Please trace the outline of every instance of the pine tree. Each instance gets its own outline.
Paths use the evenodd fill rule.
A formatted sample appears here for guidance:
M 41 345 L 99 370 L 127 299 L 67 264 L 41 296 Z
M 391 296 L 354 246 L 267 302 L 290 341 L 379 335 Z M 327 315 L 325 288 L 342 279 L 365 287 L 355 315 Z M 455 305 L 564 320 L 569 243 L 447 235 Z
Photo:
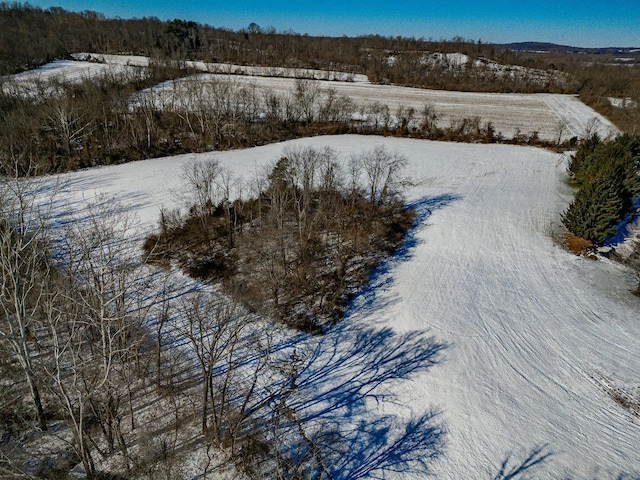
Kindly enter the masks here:
M 580 190 L 566 212 L 562 215 L 562 220 L 567 229 L 576 235 L 597 244 L 601 244 L 609 236 L 615 233 L 615 228 L 623 214 L 623 203 L 618 194 L 618 189 L 612 181 L 604 180 L 600 182 L 590 183 Z

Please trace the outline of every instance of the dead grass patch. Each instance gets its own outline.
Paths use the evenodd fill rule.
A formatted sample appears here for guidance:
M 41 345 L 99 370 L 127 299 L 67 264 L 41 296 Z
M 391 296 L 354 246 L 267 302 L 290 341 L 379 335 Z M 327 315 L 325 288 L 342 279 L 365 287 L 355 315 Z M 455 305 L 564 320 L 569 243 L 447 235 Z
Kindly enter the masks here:
M 586 256 L 589 258 L 593 258 L 594 243 L 569 232 L 565 234 L 564 243 L 568 250 L 577 255 L 582 256 Z

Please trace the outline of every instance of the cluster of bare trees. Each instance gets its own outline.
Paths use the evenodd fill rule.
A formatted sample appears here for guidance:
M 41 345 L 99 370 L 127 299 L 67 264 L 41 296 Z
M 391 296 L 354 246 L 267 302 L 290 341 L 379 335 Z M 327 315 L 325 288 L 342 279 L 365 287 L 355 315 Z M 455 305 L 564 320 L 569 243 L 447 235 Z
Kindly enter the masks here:
M 63 230 L 51 230 L 49 213 L 39 207 L 42 198 L 36 198 L 43 184 L 12 179 L 3 183 L 0 234 L 0 348 L 3 353 L 0 383 L 4 386 L 9 382 L 14 385 L 0 401 L 0 478 L 37 475 L 32 459 L 21 457 L 15 446 L 26 440 L 21 436 L 35 425 L 45 433 L 51 424 L 62 420 L 67 427 L 57 434 L 67 438 L 74 454 L 67 469 L 80 462 L 88 478 L 97 478 L 107 459 L 117 459 L 111 468 L 124 478 L 137 478 L 167 463 L 189 438 L 188 426 L 196 416 L 201 427 L 199 441 L 207 450 L 228 452 L 215 462 L 212 455 L 203 471 L 232 460 L 248 471 L 265 471 L 258 458 L 273 458 L 276 454 L 269 445 L 273 422 L 284 425 L 284 399 L 292 394 L 295 363 L 284 362 L 276 352 L 272 333 L 266 333 L 254 318 L 222 296 L 214 293 L 182 294 L 167 282 L 168 277 L 145 269 L 133 240 L 134 228 L 131 216 L 116 207 L 111 199 L 99 199 L 77 218 L 66 220 Z M 162 449 L 145 450 L 144 437 L 166 431 L 173 432 L 173 442 L 164 437 Z M 170 417 L 173 421 L 149 422 L 147 410 L 155 418 Z M 176 355 L 184 355 L 178 364 Z M 50 457 L 61 454 L 52 450 Z
M 19 363 L 23 381 L 17 383 L 19 393 L 26 384 L 31 407 L 22 406 L 26 418 L 34 418 L 42 431 L 47 431 L 47 419 L 63 418 L 68 426 L 75 452 L 90 478 L 95 471 L 94 452 L 113 452 L 117 447 L 127 458 L 127 447 L 122 422 L 132 411 L 134 377 L 138 375 L 140 352 L 143 348 L 142 324 L 147 316 L 144 306 L 136 304 L 145 293 L 145 281 L 133 255 L 123 252 L 122 246 L 131 227 L 127 218 L 96 204 L 81 221 L 69 222 L 63 238 L 57 243 L 55 259 L 51 248 L 46 215 L 38 206 L 34 185 L 14 179 L 3 184 L 1 247 L 0 255 L 2 323 L 0 327 L 0 342 L 11 354 L 3 361 Z M 103 433 L 101 442 L 94 434 L 97 428 Z M 18 432 L 21 425 L 12 425 Z
M 27 174 L 35 168 L 38 174 L 79 168 L 99 164 L 117 163 L 155 155 L 163 150 L 163 139 L 158 135 L 162 128 L 162 118 L 157 118 L 157 109 L 140 107 L 134 112 L 130 111 L 130 96 L 138 90 L 184 73 L 171 67 L 154 64 L 148 68 L 121 74 L 112 74 L 79 84 L 38 82 L 32 85 L 5 84 L 0 91 L 0 136 L 2 143 L 0 150 L 0 163 L 3 173 L 11 174 L 17 166 L 21 175 Z
M 170 66 L 154 65 L 129 77 L 109 76 L 80 84 L 40 85 L 42 94 L 28 96 L 8 85 L 0 93 L 0 107 L 3 113 L 0 123 L 0 168 L 9 173 L 17 167 L 24 176 L 35 164 L 40 174 L 180 153 L 246 147 L 309 135 L 347 133 L 378 134 L 447 140 L 493 142 L 503 141 L 489 125 L 482 125 L 480 119 L 469 119 L 444 127 L 438 123 L 438 113 L 428 104 L 421 111 L 401 106 L 394 111 L 380 101 L 358 106 L 349 97 L 337 94 L 333 89 L 323 89 L 317 81 L 297 79 L 293 93 L 280 94 L 223 76 L 197 75 L 170 82 L 159 88 L 146 90 L 142 88 L 185 73 Z
M 379 147 L 351 157 L 345 166 L 332 149 L 290 148 L 268 170 L 256 177 L 249 188 L 234 180 L 215 160 L 191 163 L 184 169 L 184 177 L 192 196 L 187 198 L 188 215 L 164 212 L 159 232 L 148 238 L 145 244 L 148 254 L 156 261 L 176 260 L 190 274 L 199 278 L 221 280 L 226 291 L 249 309 L 280 318 L 288 324 L 304 330 L 318 331 L 339 318 L 352 294 L 366 282 L 369 272 L 381 258 L 398 247 L 413 218 L 413 211 L 404 209 L 402 191 L 406 183 L 401 173 L 406 161 L 402 156 Z M 248 188 L 253 190 L 253 199 L 239 198 Z

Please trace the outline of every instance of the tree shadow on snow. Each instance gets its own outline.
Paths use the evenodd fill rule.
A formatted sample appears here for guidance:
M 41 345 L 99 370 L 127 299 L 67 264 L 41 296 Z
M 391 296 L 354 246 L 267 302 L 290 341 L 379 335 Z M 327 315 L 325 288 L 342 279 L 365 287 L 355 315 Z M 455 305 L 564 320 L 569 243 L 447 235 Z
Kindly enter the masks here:
M 391 272 L 395 267 L 411 258 L 415 249 L 421 241 L 418 237 L 419 232 L 428 225 L 427 221 L 434 211 L 439 210 L 462 198 L 461 196 L 453 194 L 445 194 L 433 197 L 424 197 L 407 205 L 407 209 L 415 209 L 415 218 L 413 224 L 406 233 L 402 245 L 388 258 L 377 267 L 369 276 L 369 283 L 354 296 L 344 316 L 348 317 L 354 313 L 365 314 L 383 308 L 385 304 L 377 293 L 391 286 L 393 279 Z
M 377 407 L 383 403 L 391 406 L 397 399 L 392 390 L 398 383 L 438 363 L 445 345 L 421 332 L 411 332 L 399 335 L 388 328 L 378 329 L 348 325 L 334 328 L 319 340 L 298 376 L 295 400 L 291 399 L 288 406 L 296 412 L 299 422 L 311 432 L 312 443 L 322 456 L 323 463 L 333 479 L 354 480 L 389 471 L 428 473 L 430 461 L 442 452 L 444 430 L 437 418 L 438 412 L 432 409 L 413 417 L 381 412 Z
M 305 359 L 296 379 L 296 395 L 288 400 L 288 405 L 308 433 L 311 447 L 290 450 L 307 454 L 311 448 L 317 453 L 319 469 L 335 480 L 351 480 L 382 476 L 387 471 L 429 473 L 431 462 L 443 452 L 445 429 L 436 409 L 430 408 L 425 411 L 410 415 L 406 406 L 400 405 L 394 391 L 401 382 L 429 369 L 440 361 L 446 345 L 420 330 L 399 334 L 388 328 L 376 328 L 355 320 L 354 314 L 363 315 L 386 306 L 377 294 L 392 282 L 391 272 L 394 267 L 410 258 L 419 241 L 417 234 L 434 210 L 443 208 L 459 198 L 453 195 L 443 195 L 435 197 L 425 198 L 408 205 L 416 210 L 416 218 L 401 247 L 372 273 L 369 284 L 356 296 L 342 321 L 330 328 L 320 337 L 311 337 L 306 345 L 311 345 L 310 357 Z

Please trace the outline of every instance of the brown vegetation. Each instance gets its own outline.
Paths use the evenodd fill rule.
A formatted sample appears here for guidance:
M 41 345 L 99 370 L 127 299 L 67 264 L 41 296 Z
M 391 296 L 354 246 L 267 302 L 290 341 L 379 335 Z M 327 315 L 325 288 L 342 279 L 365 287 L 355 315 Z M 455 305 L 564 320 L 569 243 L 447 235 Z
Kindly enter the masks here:
M 398 247 L 413 220 L 413 212 L 404 208 L 399 189 L 402 181 L 399 174 L 405 162 L 403 158 L 379 148 L 351 159 L 348 175 L 343 174 L 334 152 L 330 150 L 317 151 L 309 149 L 287 151 L 265 177 L 256 180 L 259 190 L 255 199 L 230 201 L 224 174 L 216 162 L 190 164 L 184 171 L 188 190 L 195 193 L 187 218 L 163 214 L 159 232 L 146 240 L 145 249 L 151 260 L 163 264 L 176 262 L 192 276 L 219 282 L 229 294 L 250 310 L 275 317 L 295 328 L 317 332 L 339 319 L 352 295 L 366 283 L 369 273 L 380 260 Z
M 108 77 L 76 84 L 41 85 L 48 93 L 34 99 L 16 92 L 0 92 L 0 106 L 4 113 L 0 120 L 0 169 L 4 172 L 18 171 L 22 175 L 36 171 L 41 174 L 183 153 L 247 147 L 306 136 L 348 133 L 389 135 L 438 140 L 491 143 L 500 141 L 559 148 L 570 145 L 541 140 L 535 135 L 520 135 L 506 140 L 488 123 L 483 124 L 480 118 L 463 118 L 445 128 L 437 124 L 438 112 L 429 104 L 421 111 L 401 107 L 395 112 L 380 102 L 359 109 L 350 98 L 338 95 L 332 90 L 320 89 L 314 80 L 297 79 L 294 93 L 281 95 L 227 79 L 205 79 L 196 75 L 175 83 L 180 95 L 166 103 L 155 94 L 141 89 L 190 72 L 165 65 L 154 64 L 136 75 L 116 78 Z
M 577 255 L 587 255 L 593 251 L 594 245 L 591 241 L 581 238 L 570 232 L 567 232 L 565 236 L 565 243 L 567 248 L 573 253 Z
M 157 59 L 182 61 L 186 59 L 275 67 L 312 68 L 368 75 L 372 82 L 441 89 L 492 92 L 521 92 L 579 93 L 584 101 L 609 118 L 625 132 L 635 134 L 638 130 L 639 61 L 622 63 L 616 61 L 614 52 L 591 53 L 511 51 L 507 48 L 462 38 L 436 42 L 420 38 L 386 37 L 375 35 L 336 38 L 311 36 L 265 29 L 253 24 L 248 28 L 237 32 L 177 19 L 164 23 L 155 18 L 127 20 L 106 18 L 95 12 L 72 13 L 59 8 L 42 9 L 27 5 L 2 3 L 0 9 L 0 74 L 7 74 L 31 68 L 75 52 L 88 51 L 141 54 Z M 610 106 L 609 97 L 628 98 L 637 103 L 635 107 L 621 110 Z M 469 62 L 460 62 L 452 54 L 465 54 Z

